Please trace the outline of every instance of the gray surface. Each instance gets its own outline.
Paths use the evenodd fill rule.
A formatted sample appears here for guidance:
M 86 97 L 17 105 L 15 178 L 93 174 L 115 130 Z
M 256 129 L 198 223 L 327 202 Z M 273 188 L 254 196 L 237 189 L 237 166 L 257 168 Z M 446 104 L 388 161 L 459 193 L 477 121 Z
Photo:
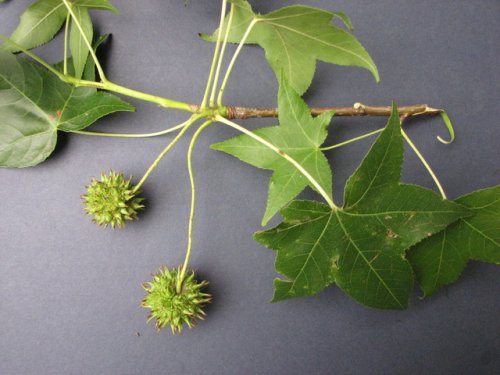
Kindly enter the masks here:
M 157 334 L 152 324 L 145 325 L 146 311 L 137 307 L 144 294 L 140 286 L 163 263 L 176 265 L 183 260 L 189 193 L 185 162 L 186 141 L 179 144 L 152 176 L 145 188 L 149 208 L 139 222 L 119 231 L 98 229 L 83 214 L 79 197 L 90 177 L 112 168 L 139 177 L 166 142 L 165 138 L 134 141 L 67 136 L 55 156 L 39 167 L 23 170 L 0 170 L 0 374 L 476 374 L 500 374 L 500 288 L 498 267 L 472 262 L 458 283 L 421 302 L 416 291 L 409 310 L 402 312 L 377 311 L 360 306 L 333 287 L 315 297 L 271 304 L 274 254 L 251 241 L 263 212 L 269 174 L 241 164 L 231 157 L 207 149 L 209 144 L 233 134 L 230 130 L 217 126 L 206 132 L 197 149 L 195 164 L 199 186 L 199 203 L 195 229 L 193 265 L 210 281 L 214 300 L 208 311 L 208 318 L 195 329 L 175 338 L 167 331 Z M 434 137 L 446 133 L 439 119 L 412 121 L 407 129 L 430 160 L 451 198 L 500 182 L 499 160 L 500 4 L 499 0 L 443 0 L 319 1 L 308 0 L 303 3 L 346 11 L 353 19 L 356 33 L 379 66 L 382 82 L 377 85 L 365 70 L 319 65 L 313 87 L 305 97 L 311 105 L 351 105 L 354 101 L 387 105 L 394 98 L 401 104 L 423 102 L 450 110 L 459 137 L 451 147 L 439 144 Z M 196 32 L 209 32 L 218 23 L 218 1 L 191 0 L 187 8 L 181 0 L 115 1 L 123 16 L 95 13 L 100 31 L 114 34 L 106 65 L 110 79 L 128 86 L 188 101 L 200 101 L 213 46 L 197 40 Z M 226 99 L 232 104 L 267 105 L 275 102 L 276 83 L 258 48 L 248 48 L 238 64 Z M 149 104 L 139 103 L 136 115 L 114 115 L 94 128 L 125 132 L 159 130 L 182 119 L 183 114 L 162 111 Z M 370 143 L 362 142 L 330 154 L 335 164 L 335 186 L 338 193 Z M 332 128 L 331 142 L 383 125 L 384 119 L 336 119 Z M 10 33 L 28 0 L 16 0 L 0 5 L 0 33 Z M 408 152 L 403 180 L 432 187 L 432 181 L 414 156 Z M 268 11 L 292 1 L 252 1 L 260 11 Z M 51 58 L 62 49 L 58 43 L 38 52 Z

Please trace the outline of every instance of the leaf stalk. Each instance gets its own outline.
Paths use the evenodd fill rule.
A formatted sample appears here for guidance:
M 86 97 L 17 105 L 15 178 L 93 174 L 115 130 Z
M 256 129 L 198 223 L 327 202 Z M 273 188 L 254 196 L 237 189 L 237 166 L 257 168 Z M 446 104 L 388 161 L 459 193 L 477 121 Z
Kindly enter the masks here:
M 437 187 L 443 199 L 447 199 L 447 197 L 445 192 L 439 180 L 431 167 L 425 158 L 418 149 L 403 129 L 401 127 L 401 132 L 405 140 L 412 149 L 416 155 L 420 160 L 430 175 Z
M 178 126 L 182 126 L 182 129 L 176 136 L 165 148 L 157 157 L 154 161 L 150 166 L 139 182 L 134 188 L 133 191 L 138 191 L 150 175 L 158 165 L 163 158 L 182 137 L 190 127 L 193 124 L 202 117 L 198 115 L 192 115 L 188 120 Z
M 214 76 L 217 64 L 220 57 L 220 53 L 222 38 L 222 30 L 227 7 L 227 0 L 223 0 L 222 3 L 218 34 L 216 44 L 207 82 L 204 95 L 202 101 L 201 108 L 206 108 L 208 99 L 209 99 L 210 89 L 212 85 L 214 80 Z
M 331 146 L 323 147 L 319 149 L 322 151 L 326 151 L 342 147 L 349 144 L 363 139 L 382 132 L 385 128 L 381 128 L 354 138 L 352 138 L 343 142 L 338 143 Z
M 216 70 L 209 102 L 210 107 L 215 107 L 215 96 L 221 70 L 222 65 L 224 58 L 225 52 L 227 48 L 228 39 L 230 30 L 232 25 L 232 22 L 234 14 L 234 4 L 232 4 L 231 7 L 223 41 L 222 44 L 222 48 L 219 57 Z M 221 106 L 221 103 L 218 105 Z
M 64 40 L 64 49 L 63 70 L 63 74 L 66 75 L 68 74 L 68 52 L 69 32 L 69 27 L 71 18 L 70 13 L 68 13 L 66 19 L 65 23 Z
M 250 33 L 254 26 L 259 20 L 255 18 L 250 22 L 247 28 L 229 64 L 224 77 L 219 91 L 217 100 L 218 106 L 222 106 L 224 93 L 231 74 L 237 59 Z
M 187 164 L 191 189 L 191 204 L 188 225 L 188 239 L 185 259 L 177 280 L 177 286 L 176 284 L 177 293 L 181 293 L 182 289 L 182 285 L 186 275 L 192 251 L 193 228 L 196 205 L 196 188 L 192 162 L 193 153 L 194 147 L 200 135 L 209 125 L 213 124 L 213 120 L 208 120 L 199 127 L 193 136 L 189 145 L 187 156 Z

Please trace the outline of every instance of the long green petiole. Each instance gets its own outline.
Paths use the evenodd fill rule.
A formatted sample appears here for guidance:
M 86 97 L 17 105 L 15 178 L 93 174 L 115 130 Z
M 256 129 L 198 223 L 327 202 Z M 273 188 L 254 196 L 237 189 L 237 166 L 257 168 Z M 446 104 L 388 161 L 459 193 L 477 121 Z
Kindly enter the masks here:
M 206 108 L 210 92 L 210 89 L 212 85 L 217 64 L 220 57 L 220 53 L 222 38 L 222 29 L 224 24 L 224 20 L 227 8 L 227 0 L 223 0 L 222 5 L 218 33 L 216 44 L 207 82 L 204 95 L 201 104 L 201 108 Z
M 232 71 L 239 55 L 250 33 L 254 26 L 258 21 L 255 17 L 250 23 L 247 28 L 229 64 L 221 85 L 218 95 L 217 103 L 220 108 L 222 105 L 224 93 Z
M 214 80 L 212 86 L 212 91 L 210 97 L 210 107 L 215 107 L 215 97 L 221 69 L 224 58 L 225 53 L 227 46 L 229 34 L 232 24 L 234 13 L 234 4 L 232 4 L 228 20 L 226 27 L 224 38 L 221 51 L 218 60 L 217 67 Z
M 199 127 L 193 136 L 189 145 L 187 156 L 187 164 L 191 189 L 191 205 L 188 224 L 188 239 L 185 259 L 177 280 L 177 286 L 176 284 L 177 293 L 181 293 L 182 289 L 182 284 L 186 275 L 192 251 L 192 247 L 193 227 L 196 203 L 196 189 L 195 180 L 192 163 L 193 150 L 199 136 L 209 125 L 213 124 L 213 120 L 208 120 Z
M 155 160 L 150 166 L 137 185 L 135 186 L 133 192 L 138 191 L 150 175 L 158 165 L 163 158 L 182 137 L 190 127 L 193 124 L 203 116 L 197 115 L 192 115 L 188 120 L 183 123 L 179 125 L 182 129 L 176 136 L 165 148 L 158 156 Z
M 65 23 L 64 40 L 64 51 L 63 70 L 63 74 L 66 75 L 68 74 L 68 49 L 69 31 L 70 19 L 71 21 L 70 13 L 68 13 Z
M 215 117 L 216 120 L 233 128 L 249 136 L 270 149 L 289 162 L 301 173 L 302 173 L 317 191 L 325 200 L 329 206 L 333 209 L 339 208 L 334 203 L 332 198 L 311 175 L 308 171 L 303 168 L 302 165 L 282 150 L 277 147 L 263 138 L 243 127 L 219 115 Z
M 434 181 L 443 199 L 447 199 L 447 197 L 441 184 L 439 180 L 434 172 L 424 157 L 420 152 L 416 146 L 408 136 L 405 131 L 401 128 L 401 132 L 404 138 L 408 144 L 420 160 Z
M 338 148 L 363 139 L 382 132 L 385 128 L 382 128 L 362 135 L 345 141 L 340 143 L 325 147 L 320 148 L 320 150 L 325 151 L 326 151 Z
M 70 131 L 68 132 L 83 135 L 103 137 L 129 138 L 146 138 L 160 136 L 176 131 L 185 127 L 186 125 L 183 123 L 161 131 L 149 133 L 132 134 L 114 133 L 105 133 L 86 131 L 77 131 L 79 130 Z

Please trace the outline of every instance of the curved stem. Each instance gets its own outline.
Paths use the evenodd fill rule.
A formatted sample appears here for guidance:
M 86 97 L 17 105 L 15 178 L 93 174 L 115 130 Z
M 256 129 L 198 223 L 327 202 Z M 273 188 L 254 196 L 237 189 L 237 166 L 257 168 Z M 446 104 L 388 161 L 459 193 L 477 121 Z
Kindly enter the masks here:
M 303 166 L 282 150 L 277 147 L 263 138 L 243 127 L 219 115 L 215 119 L 220 122 L 225 124 L 249 136 L 265 146 L 271 150 L 275 152 L 280 156 L 289 162 L 301 173 L 307 178 L 312 185 L 325 200 L 328 204 L 334 210 L 338 208 L 334 203 L 332 199 L 315 179 L 311 176 L 309 172 L 302 167 Z
M 255 17 L 250 23 L 247 28 L 230 62 L 221 85 L 218 96 L 217 101 L 218 106 L 222 106 L 223 97 L 228 81 L 237 59 L 254 25 L 259 21 Z
M 71 3 L 68 2 L 68 0 L 62 0 L 72 17 L 72 21 L 74 22 L 78 29 L 94 61 L 100 77 L 103 82 L 107 81 L 104 71 L 91 44 L 91 43 L 86 36 L 84 31 L 74 12 L 73 11 Z
M 320 148 L 321 151 L 326 151 L 338 148 L 368 137 L 382 132 L 385 128 L 381 128 L 381 129 L 376 130 L 362 135 L 345 141 L 334 145 Z
M 218 61 L 216 72 L 212 87 L 212 91 L 210 97 L 210 107 L 215 107 L 215 95 L 222 65 L 227 45 L 229 34 L 232 24 L 234 13 L 234 4 L 232 4 L 226 28 L 223 42 L 222 47 Z
M 133 191 L 135 192 L 140 189 L 149 176 L 158 165 L 162 159 L 181 138 L 190 127 L 193 124 L 202 116 L 192 116 L 185 122 L 181 124 L 183 127 L 181 131 L 177 135 L 165 148 L 158 156 L 148 169 L 139 182 L 134 188 Z
M 183 122 L 180 124 L 162 131 L 150 133 L 134 134 L 112 133 L 104 133 L 85 131 L 73 130 L 75 131 L 68 131 L 69 133 L 73 133 L 83 135 L 103 137 L 131 138 L 143 138 L 154 137 L 164 135 L 178 130 L 186 126 Z
M 445 144 L 449 144 L 453 142 L 455 138 L 455 133 L 453 125 L 446 111 L 444 110 L 440 110 L 440 114 L 443 121 L 449 133 L 450 139 L 449 141 L 445 140 L 441 137 L 437 135 L 437 139 L 442 143 Z
M 208 120 L 201 125 L 197 130 L 193 136 L 189 145 L 187 156 L 187 164 L 190 181 L 191 191 L 191 205 L 188 224 L 188 240 L 185 259 L 177 280 L 176 288 L 178 293 L 180 293 L 182 289 L 182 284 L 184 280 L 186 274 L 190 259 L 192 250 L 192 241 L 193 227 L 196 203 L 196 189 L 192 163 L 193 150 L 199 136 L 207 127 L 213 123 L 213 120 Z
M 68 60 L 68 48 L 69 30 L 70 18 L 70 14 L 68 13 L 66 18 L 64 36 L 64 51 L 63 70 L 63 74 L 66 75 L 68 74 L 67 66 Z
M 212 84 L 216 66 L 218 61 L 220 52 L 222 36 L 222 32 L 227 6 L 227 0 L 223 0 L 222 4 L 221 11 L 219 26 L 217 39 L 213 57 L 207 82 L 203 99 L 202 98 L 201 108 L 206 108 L 211 86 Z
M 420 160 L 436 184 L 443 199 L 447 199 L 447 197 L 441 184 L 434 172 L 426 160 L 415 145 L 408 136 L 405 131 L 401 128 L 401 132 L 404 138 Z

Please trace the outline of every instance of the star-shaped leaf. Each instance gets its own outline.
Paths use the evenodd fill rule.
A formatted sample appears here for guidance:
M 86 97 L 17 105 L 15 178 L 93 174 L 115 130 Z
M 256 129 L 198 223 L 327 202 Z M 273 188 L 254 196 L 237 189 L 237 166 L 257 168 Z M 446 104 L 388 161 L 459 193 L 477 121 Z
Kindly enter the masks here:
M 233 1 L 234 12 L 232 25 L 229 35 L 229 41 L 237 43 L 241 40 L 251 22 L 256 22 L 247 38 L 246 43 L 260 45 L 265 51 L 267 60 L 277 76 L 283 71 L 287 79 L 298 94 L 303 94 L 310 85 L 315 72 L 316 60 L 341 65 L 364 67 L 369 70 L 378 82 L 379 76 L 377 68 L 369 54 L 354 36 L 341 28 L 331 24 L 333 17 L 340 17 L 348 27 L 352 27 L 351 21 L 345 14 L 302 5 L 294 5 L 277 10 L 265 15 L 255 14 L 247 0 Z M 211 36 L 202 36 L 205 40 L 213 41 L 217 39 L 218 30 Z M 227 19 L 223 31 L 227 25 Z
M 332 176 L 329 164 L 320 147 L 327 135 L 327 127 L 334 113 L 326 113 L 313 119 L 307 105 L 291 87 L 286 80 L 282 78 L 278 96 L 279 118 L 280 126 L 273 126 L 259 129 L 253 132 L 273 144 L 300 164 L 320 185 L 329 196 L 332 192 Z M 241 135 L 212 146 L 214 149 L 228 153 L 256 167 L 273 170 L 273 174 L 270 181 L 267 207 L 262 222 L 264 226 L 282 207 L 288 203 L 307 187 L 310 183 L 307 178 L 290 163 L 278 154 L 247 135 Z
M 439 287 L 456 281 L 466 266 L 469 260 L 477 260 L 491 263 L 500 264 L 500 185 L 492 188 L 477 191 L 460 198 L 456 202 L 466 206 L 473 212 L 473 216 L 463 218 L 436 235 L 420 243 L 411 249 L 409 253 L 409 259 L 413 267 L 418 283 L 426 296 L 432 295 Z
M 57 77 L 43 68 L 15 55 L 0 50 L 0 167 L 26 167 L 35 165 L 45 160 L 53 151 L 57 141 L 57 130 L 65 131 L 80 130 L 90 125 L 100 118 L 114 112 L 121 111 L 133 111 L 134 107 L 111 94 L 86 88 L 77 88 L 63 82 Z
M 362 304 L 379 308 L 401 309 L 406 307 L 413 287 L 413 275 L 411 265 L 405 258 L 406 249 L 424 239 L 444 229 L 447 225 L 468 214 L 468 210 L 458 204 L 444 200 L 431 191 L 420 187 L 398 183 L 403 157 L 403 142 L 397 110 L 395 106 L 386 128 L 379 137 L 357 170 L 349 180 L 345 189 L 345 207 L 333 209 L 321 203 L 308 201 L 294 201 L 282 211 L 284 222 L 273 229 L 255 233 L 255 239 L 262 244 L 277 251 L 276 270 L 287 278 L 275 280 L 274 301 L 315 294 L 330 284 L 335 283 L 349 295 Z

